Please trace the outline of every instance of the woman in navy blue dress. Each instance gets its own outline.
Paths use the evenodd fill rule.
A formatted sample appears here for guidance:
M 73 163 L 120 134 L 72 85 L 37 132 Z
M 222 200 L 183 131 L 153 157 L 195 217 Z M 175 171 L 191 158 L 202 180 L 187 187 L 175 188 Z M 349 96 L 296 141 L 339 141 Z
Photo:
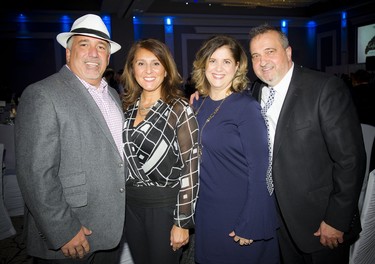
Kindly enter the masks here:
M 200 95 L 200 100 L 193 102 L 199 124 L 200 164 L 200 190 L 196 210 L 195 257 L 196 263 L 207 264 L 252 264 L 256 263 L 263 264 L 279 263 L 279 252 L 276 231 L 278 227 L 276 210 L 273 191 L 268 191 L 266 177 L 269 158 L 267 132 L 265 121 L 262 115 L 259 103 L 244 91 L 248 85 L 247 70 L 247 59 L 246 54 L 241 46 L 234 38 L 227 36 L 217 36 L 206 41 L 198 52 L 194 61 L 192 78 Z

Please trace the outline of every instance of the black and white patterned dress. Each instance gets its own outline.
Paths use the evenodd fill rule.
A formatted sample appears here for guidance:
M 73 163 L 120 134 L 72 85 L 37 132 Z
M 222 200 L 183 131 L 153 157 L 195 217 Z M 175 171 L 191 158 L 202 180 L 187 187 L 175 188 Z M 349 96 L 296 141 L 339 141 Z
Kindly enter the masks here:
M 198 141 L 198 125 L 193 111 L 187 102 L 181 99 L 174 100 L 173 104 L 169 105 L 159 99 L 153 106 L 143 121 L 135 127 L 134 122 L 138 111 L 139 100 L 125 112 L 125 120 L 123 132 L 124 148 L 124 155 L 129 164 L 130 172 L 127 182 L 127 202 L 133 204 L 146 207 L 155 207 L 175 205 L 174 216 L 174 222 L 178 227 L 190 228 L 194 226 L 194 214 L 198 191 L 199 182 Z

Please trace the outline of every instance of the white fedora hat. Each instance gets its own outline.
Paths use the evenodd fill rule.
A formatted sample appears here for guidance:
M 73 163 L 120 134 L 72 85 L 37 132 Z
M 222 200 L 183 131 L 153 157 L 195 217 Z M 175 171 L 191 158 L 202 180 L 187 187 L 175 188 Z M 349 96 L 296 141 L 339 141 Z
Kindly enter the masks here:
M 59 43 L 65 48 L 67 47 L 67 42 L 70 37 L 74 35 L 82 35 L 89 36 L 97 38 L 102 39 L 110 43 L 111 49 L 111 54 L 112 54 L 121 49 L 121 46 L 117 43 L 111 40 L 109 34 L 108 30 L 103 21 L 98 15 L 91 14 L 87 14 L 77 19 L 73 24 L 71 28 L 70 32 L 66 32 L 58 34 L 56 38 Z

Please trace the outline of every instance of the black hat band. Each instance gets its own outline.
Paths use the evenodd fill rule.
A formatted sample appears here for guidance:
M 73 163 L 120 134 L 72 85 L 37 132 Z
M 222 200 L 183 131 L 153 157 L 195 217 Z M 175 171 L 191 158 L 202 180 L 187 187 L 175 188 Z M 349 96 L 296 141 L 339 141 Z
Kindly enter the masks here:
M 72 32 L 70 33 L 79 33 L 77 34 L 81 33 L 97 35 L 98 36 L 105 39 L 110 40 L 110 37 L 106 34 L 100 31 L 87 28 L 78 28 L 70 31 Z

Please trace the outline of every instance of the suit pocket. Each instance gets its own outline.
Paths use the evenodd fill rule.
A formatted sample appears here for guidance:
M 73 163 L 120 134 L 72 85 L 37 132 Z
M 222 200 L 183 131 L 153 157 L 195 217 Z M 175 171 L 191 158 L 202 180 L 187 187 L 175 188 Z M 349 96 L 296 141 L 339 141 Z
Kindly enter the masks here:
M 80 172 L 82 173 L 78 173 L 67 175 L 65 175 L 60 177 L 63 188 L 64 195 L 67 202 L 70 206 L 75 207 L 79 207 L 86 206 L 87 204 L 87 192 L 86 177 L 84 172 Z

